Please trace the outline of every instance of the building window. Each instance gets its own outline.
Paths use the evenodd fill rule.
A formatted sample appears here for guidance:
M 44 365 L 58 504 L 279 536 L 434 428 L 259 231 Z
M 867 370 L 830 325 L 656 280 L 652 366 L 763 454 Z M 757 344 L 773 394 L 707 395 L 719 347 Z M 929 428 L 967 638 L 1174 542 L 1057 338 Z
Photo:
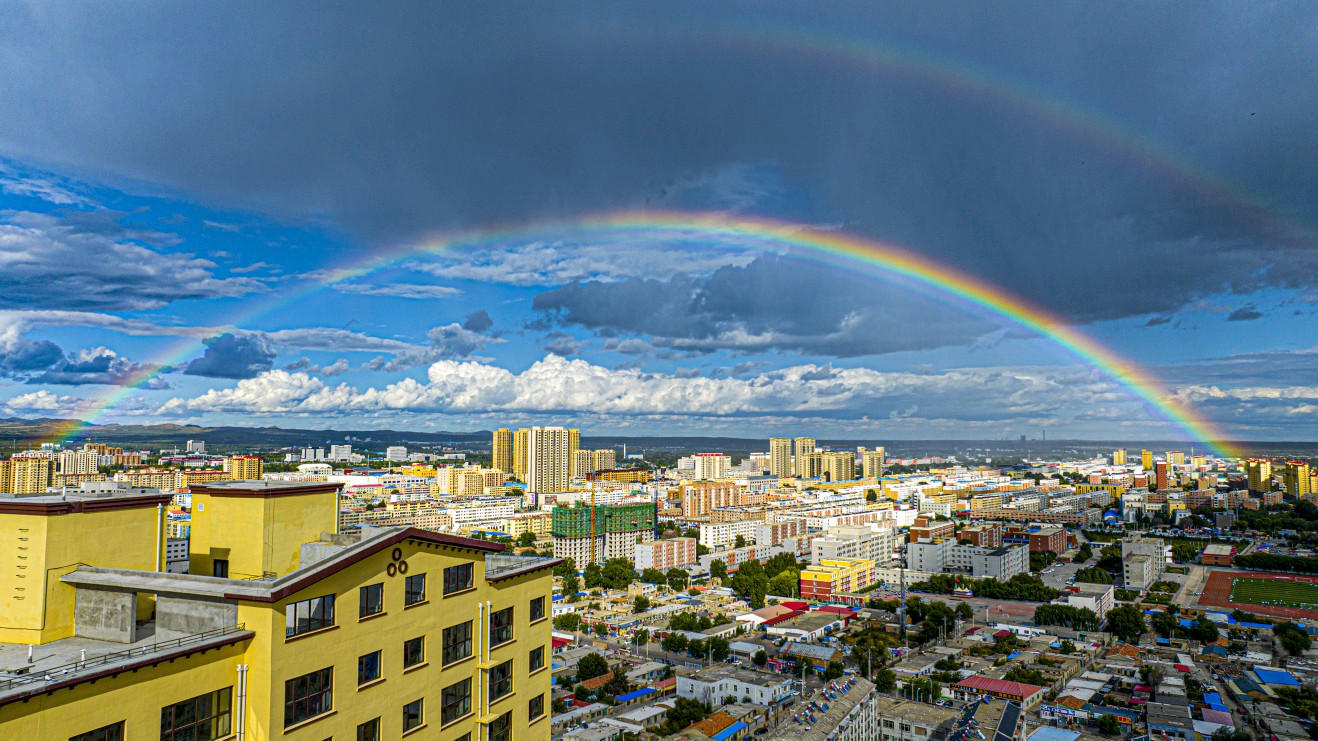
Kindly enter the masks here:
M 490 669 L 488 677 L 489 687 L 489 702 L 493 702 L 511 693 L 512 689 L 512 661 L 510 660 Z
M 327 595 L 289 604 L 286 608 L 286 638 L 329 627 L 334 625 L 334 595 Z
M 212 561 L 213 571 L 212 575 L 216 577 L 227 578 L 229 574 L 229 559 L 216 559 Z
M 489 741 L 511 741 L 512 715 L 510 711 L 492 721 L 489 726 L 488 737 Z
M 363 618 L 383 613 L 383 583 L 362 587 L 359 591 L 359 617 Z
M 528 707 L 528 720 L 535 721 L 544 715 L 544 695 L 542 694 L 530 699 Z
M 441 708 L 441 723 L 445 725 L 468 714 L 471 708 L 471 679 L 466 679 L 442 689 Z
M 469 589 L 473 586 L 473 564 L 466 563 L 444 569 L 444 594 L 446 595 Z
M 358 686 L 363 685 L 381 678 L 382 651 L 376 651 L 359 657 L 358 664 Z
M 531 650 L 529 656 L 529 672 L 534 672 L 544 666 L 544 655 L 545 651 L 542 645 Z
M 453 741 L 471 741 L 471 736 L 470 732 L 465 734 L 464 734 Z
M 403 655 L 403 662 L 404 668 L 409 668 L 423 663 L 425 659 L 425 654 L 424 637 L 418 637 L 406 641 L 404 644 Z
M 376 718 L 361 724 L 357 728 L 356 741 L 381 741 L 380 718 Z
M 530 601 L 530 621 L 534 622 L 545 617 L 545 597 L 538 597 Z
M 209 693 L 163 708 L 161 715 L 161 741 L 210 741 L 230 735 L 231 707 L 231 688 L 226 688 Z
M 425 574 L 418 574 L 420 575 L 407 576 L 405 582 L 405 605 L 411 605 L 419 603 L 425 600 Z
M 423 699 L 418 699 L 403 706 L 403 715 L 402 730 L 405 732 L 412 730 L 421 726 L 423 722 Z
M 448 665 L 472 655 L 472 622 L 469 621 L 444 629 L 443 634 L 443 664 Z
M 124 720 L 104 727 L 71 737 L 69 741 L 123 741 L 124 735 Z
M 513 608 L 509 607 L 492 613 L 490 621 L 489 644 L 491 648 L 498 646 L 513 640 Z
M 320 670 L 292 679 L 285 681 L 285 704 L 284 723 L 286 728 L 329 712 L 332 708 L 333 667 Z

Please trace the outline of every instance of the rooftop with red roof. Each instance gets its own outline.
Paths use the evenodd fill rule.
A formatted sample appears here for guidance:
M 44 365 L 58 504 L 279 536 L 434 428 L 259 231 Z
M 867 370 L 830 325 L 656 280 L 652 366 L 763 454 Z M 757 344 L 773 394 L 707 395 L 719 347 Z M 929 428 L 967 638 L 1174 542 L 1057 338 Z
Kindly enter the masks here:
M 1027 698 L 1045 689 L 1039 686 L 975 675 L 958 682 L 955 686 L 967 690 L 992 693 L 997 695 L 1023 698 Z

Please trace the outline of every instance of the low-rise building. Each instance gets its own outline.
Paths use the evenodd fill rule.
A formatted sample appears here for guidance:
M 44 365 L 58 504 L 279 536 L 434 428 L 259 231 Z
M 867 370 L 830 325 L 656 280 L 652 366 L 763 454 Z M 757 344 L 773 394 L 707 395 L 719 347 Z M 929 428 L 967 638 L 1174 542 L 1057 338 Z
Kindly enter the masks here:
M 800 572 L 800 591 L 799 595 L 802 599 L 831 600 L 837 595 L 854 592 L 865 588 L 874 583 L 874 561 L 863 559 L 827 559 Z
M 1202 552 L 1200 558 L 1201 563 L 1205 565 L 1212 565 L 1231 566 L 1237 553 L 1237 547 L 1225 544 L 1209 544 Z
M 1072 607 L 1088 609 L 1094 612 L 1101 621 L 1114 604 L 1114 586 L 1078 582 L 1073 586 L 1079 591 L 1068 593 L 1065 598 L 1067 604 Z
M 967 678 L 950 687 L 954 698 L 967 701 L 976 699 L 986 695 L 991 697 L 1020 703 L 1022 708 L 1027 711 L 1032 710 L 1040 704 L 1046 692 L 1046 688 L 1039 686 L 976 675 Z
M 708 703 L 715 706 L 722 705 L 729 697 L 756 705 L 770 705 L 785 700 L 791 693 L 791 678 L 765 672 L 761 672 L 724 664 L 719 664 L 700 670 L 690 675 L 677 676 L 677 696 Z

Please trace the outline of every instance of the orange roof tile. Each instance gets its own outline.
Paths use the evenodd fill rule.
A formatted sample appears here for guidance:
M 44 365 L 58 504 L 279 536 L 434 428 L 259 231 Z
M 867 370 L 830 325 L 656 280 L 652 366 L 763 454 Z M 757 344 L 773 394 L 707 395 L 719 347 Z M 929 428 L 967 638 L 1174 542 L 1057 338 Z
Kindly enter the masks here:
M 712 737 L 733 724 L 737 721 L 729 715 L 720 711 L 712 714 L 706 718 L 690 726 L 687 730 L 693 730 L 701 732 L 707 736 Z

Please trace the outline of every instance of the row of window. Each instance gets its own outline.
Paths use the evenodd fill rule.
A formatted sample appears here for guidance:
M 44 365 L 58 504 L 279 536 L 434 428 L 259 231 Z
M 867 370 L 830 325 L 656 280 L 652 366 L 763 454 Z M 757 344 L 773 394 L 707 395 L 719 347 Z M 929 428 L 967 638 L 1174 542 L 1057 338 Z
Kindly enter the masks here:
M 471 621 L 444 630 L 443 665 L 448 666 L 471 655 L 470 629 Z M 358 686 L 362 686 L 380 679 L 382 675 L 382 650 L 377 650 L 361 656 L 358 660 Z M 403 645 L 403 668 L 407 669 L 422 665 L 426 660 L 425 636 L 406 640 Z M 532 673 L 545 667 L 545 646 L 537 646 L 528 652 L 528 672 Z M 510 660 L 499 666 L 512 666 Z
M 325 595 L 289 604 L 286 609 L 286 638 L 330 627 L 335 624 L 335 595 Z M 384 583 L 378 583 L 359 588 L 359 620 L 383 613 L 384 595 Z M 490 626 L 490 646 L 494 647 L 513 640 L 513 608 L 509 607 L 492 614 Z M 426 588 L 425 573 L 405 577 L 404 605 L 413 605 L 425 601 Z M 450 594 L 450 584 L 466 584 L 470 588 L 471 576 L 471 564 L 465 564 L 444 570 L 445 594 Z M 537 597 L 529 602 L 529 621 L 535 622 L 544 618 L 546 602 L 545 597 Z M 465 575 L 449 576 L 453 570 L 465 570 Z
M 160 709 L 160 741 L 211 741 L 230 735 L 233 689 L 226 687 Z M 289 680 L 284 685 L 284 728 L 324 715 L 333 709 L 334 670 L 327 668 Z M 471 679 L 466 679 L 444 688 L 440 701 L 440 724 L 446 725 L 471 713 Z M 68 741 L 124 741 L 124 720 L 71 737 Z M 512 692 L 512 662 L 508 661 L 490 670 L 491 701 L 497 691 L 502 698 Z M 403 706 L 403 733 L 425 724 L 425 699 L 417 699 Z M 497 718 L 490 725 L 489 741 L 510 741 L 512 734 L 512 711 Z M 380 741 L 380 718 L 375 718 L 357 726 L 357 741 Z M 527 705 L 527 720 L 537 720 L 545 715 L 545 695 L 536 695 Z

